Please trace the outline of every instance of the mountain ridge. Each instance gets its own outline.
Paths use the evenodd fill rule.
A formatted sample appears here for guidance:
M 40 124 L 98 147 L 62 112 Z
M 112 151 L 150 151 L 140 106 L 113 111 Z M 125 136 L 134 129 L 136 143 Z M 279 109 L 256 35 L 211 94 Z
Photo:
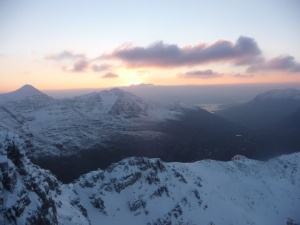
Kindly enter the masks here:
M 248 102 L 219 111 L 216 111 L 216 115 L 221 116 L 221 117 L 254 130 L 259 129 L 270 126 L 277 123 L 281 121 L 290 115 L 297 110 L 300 106 L 300 91 L 296 89 L 284 89 L 282 90 L 273 90 L 265 92 L 256 96 L 255 98 Z
M 212 158 L 226 160 L 238 153 L 245 153 L 250 149 L 246 131 L 198 107 L 180 103 L 165 105 L 154 104 L 144 100 L 137 96 L 119 89 L 112 89 L 66 99 L 53 99 L 40 105 L 35 102 L 12 101 L 7 104 L 0 104 L 0 115 L 3 119 L 3 125 L 16 132 L 26 140 L 28 155 L 33 162 L 53 172 L 62 179 L 74 179 L 84 172 L 98 167 L 105 168 L 111 163 L 126 157 L 135 156 L 160 157 L 167 161 L 193 161 L 197 159 Z M 75 166 L 79 160 L 87 161 L 86 166 Z M 235 134 L 243 134 L 243 138 L 238 138 Z M 66 171 L 65 175 L 60 171 Z
M 258 100 L 275 99 L 293 99 L 300 100 L 300 90 L 293 88 L 289 88 L 287 89 L 276 89 L 264 92 L 264 93 L 257 95 L 254 99 L 254 100 Z
M 44 170 L 33 164 L 26 158 L 25 151 L 26 146 L 20 137 L 0 127 L 0 165 L 1 169 L 0 178 L 0 199 L 3 204 L 0 209 L 4 216 L 0 220 L 6 224 L 70 224 L 92 225 L 101 223 L 109 225 L 129 223 L 133 225 L 146 224 L 152 225 L 179 224 L 193 225 L 198 224 L 269 224 L 278 225 L 285 224 L 288 218 L 300 221 L 298 210 L 300 206 L 300 200 L 298 194 L 300 186 L 300 154 L 296 153 L 279 157 L 266 162 L 261 162 L 243 158 L 228 162 L 222 162 L 211 160 L 207 160 L 191 163 L 166 163 L 158 159 L 152 159 L 137 157 L 129 158 L 113 164 L 105 170 L 96 170 L 83 175 L 75 181 L 69 184 L 62 184 L 48 171 Z

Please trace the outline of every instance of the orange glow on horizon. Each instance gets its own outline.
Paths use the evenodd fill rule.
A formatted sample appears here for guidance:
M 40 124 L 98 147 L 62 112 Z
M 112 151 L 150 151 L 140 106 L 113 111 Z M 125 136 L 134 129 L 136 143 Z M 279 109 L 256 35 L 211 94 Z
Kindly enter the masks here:
M 222 70 L 225 74 L 221 77 L 205 78 L 182 78 L 177 75 L 183 71 L 179 69 L 162 70 L 145 68 L 133 69 L 129 69 L 125 67 L 119 67 L 111 72 L 118 74 L 118 77 L 114 78 L 102 78 L 103 73 L 89 71 L 78 73 L 64 71 L 59 67 L 52 67 L 54 66 L 43 62 L 34 64 L 24 63 L 25 62 L 11 58 L 2 61 L 6 63 L 0 69 L 0 74 L 5 74 L 0 81 L 0 93 L 5 93 L 13 91 L 26 84 L 30 84 L 41 90 L 60 90 L 83 89 L 107 89 L 115 87 L 135 85 L 146 83 L 162 86 L 200 85 L 216 85 L 239 84 L 272 83 L 283 83 L 300 82 L 300 77 L 298 74 L 284 73 L 277 73 L 255 74 L 251 77 L 235 77 L 229 74 L 230 68 L 223 67 L 221 65 L 213 69 L 222 74 Z

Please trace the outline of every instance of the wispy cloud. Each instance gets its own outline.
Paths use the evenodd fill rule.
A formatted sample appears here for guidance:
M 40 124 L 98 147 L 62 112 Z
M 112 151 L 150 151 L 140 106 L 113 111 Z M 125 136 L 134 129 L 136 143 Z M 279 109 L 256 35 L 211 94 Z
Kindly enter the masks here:
M 74 65 L 70 69 L 65 66 L 62 67 L 63 70 L 69 72 L 75 72 L 77 73 L 84 72 L 88 69 L 89 65 L 89 62 L 85 60 L 80 60 L 74 63 Z
M 76 62 L 73 66 L 73 67 L 72 71 L 75 72 L 81 72 L 85 71 L 88 67 L 89 66 L 89 62 L 85 60 L 80 60 Z
M 145 87 L 154 86 L 154 84 L 150 83 L 142 83 L 138 84 L 132 84 L 128 86 L 130 87 Z
M 182 73 L 178 74 L 178 77 L 183 78 L 195 78 L 206 79 L 211 78 L 222 77 L 223 75 L 224 74 L 217 73 L 210 69 L 206 70 L 199 70 L 191 71 L 184 73 Z
M 92 66 L 92 70 L 95 72 L 101 72 L 106 71 L 112 68 L 112 66 L 108 64 L 96 65 L 96 64 Z
M 120 76 L 118 74 L 110 72 L 106 73 L 106 74 L 101 77 L 103 78 L 117 78 Z
M 242 36 L 234 43 L 229 41 L 221 40 L 209 45 L 203 43 L 193 46 L 180 47 L 174 44 L 167 44 L 163 42 L 156 42 L 146 47 L 135 47 L 130 45 L 123 46 L 114 50 L 111 54 L 101 56 L 100 58 L 109 58 L 118 59 L 124 62 L 128 67 L 168 67 L 189 66 L 193 66 L 207 63 L 218 62 L 230 62 L 236 65 L 250 65 L 261 60 L 261 51 L 254 39 Z
M 50 54 L 45 57 L 45 59 L 50 60 L 58 61 L 67 60 L 73 60 L 86 59 L 86 58 L 85 54 L 76 54 L 70 51 L 62 51 L 62 52 L 54 54 Z
M 293 73 L 300 73 L 300 63 L 296 61 L 294 57 L 289 55 L 285 55 L 283 56 L 279 56 L 269 60 L 262 63 L 250 66 L 247 70 L 247 72 L 251 72 L 270 71 L 283 71 Z

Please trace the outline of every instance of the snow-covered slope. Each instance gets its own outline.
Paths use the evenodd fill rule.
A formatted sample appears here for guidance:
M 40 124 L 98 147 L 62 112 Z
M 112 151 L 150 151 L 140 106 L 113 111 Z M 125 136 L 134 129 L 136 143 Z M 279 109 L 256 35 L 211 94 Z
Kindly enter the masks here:
M 202 161 L 190 164 L 176 163 L 164 163 L 158 159 L 136 158 L 130 158 L 113 165 L 105 171 L 98 171 L 92 172 L 80 178 L 73 186 L 88 211 L 90 221 L 95 224 L 100 220 L 105 224 L 178 224 L 182 222 L 193 224 L 207 224 L 211 221 L 217 224 L 285 224 L 286 218 L 300 219 L 298 212 L 300 205 L 300 177 L 299 173 L 300 165 L 300 154 L 296 153 L 266 162 L 261 162 L 245 159 L 228 162 Z
M 24 155 L 25 144 L 15 135 L 0 127 L 0 165 L 1 171 L 0 178 L 0 217 L 5 224 L 103 224 L 107 225 L 124 224 L 138 225 L 143 224 L 155 225 L 176 224 L 265 224 L 280 225 L 285 224 L 288 217 L 300 222 L 299 210 L 300 206 L 300 153 L 282 156 L 267 162 L 261 162 L 242 158 L 228 162 L 221 162 L 208 160 L 191 163 L 165 163 L 158 159 L 138 158 L 128 158 L 112 165 L 108 169 L 93 171 L 81 177 L 73 183 L 65 185 L 60 183 L 51 173 L 32 164 Z

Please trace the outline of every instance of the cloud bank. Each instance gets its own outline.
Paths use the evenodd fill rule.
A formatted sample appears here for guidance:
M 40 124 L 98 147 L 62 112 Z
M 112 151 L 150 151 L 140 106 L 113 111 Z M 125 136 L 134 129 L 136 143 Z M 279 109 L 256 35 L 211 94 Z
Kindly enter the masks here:
M 213 63 L 229 63 L 233 67 L 237 67 L 244 66 L 246 74 L 230 73 L 226 75 L 237 78 L 248 78 L 253 77 L 255 73 L 263 72 L 270 73 L 275 72 L 296 73 L 300 73 L 300 64 L 292 55 L 284 55 L 273 58 L 269 60 L 265 59 L 261 50 L 255 40 L 249 37 L 241 36 L 234 42 L 224 40 L 220 40 L 212 44 L 200 43 L 196 45 L 186 46 L 182 47 L 175 44 L 168 44 L 161 41 L 157 42 L 145 47 L 125 44 L 108 54 L 105 54 L 95 59 L 88 59 L 85 54 L 78 54 L 67 50 L 54 54 L 49 54 L 44 58 L 48 60 L 60 61 L 71 64 L 68 70 L 65 65 L 64 70 L 71 72 L 82 72 L 91 71 L 101 73 L 103 78 L 115 78 L 119 75 L 112 72 L 120 65 L 114 66 L 120 62 L 122 66 L 137 69 L 136 74 L 140 76 L 147 74 L 147 70 L 154 67 L 161 69 L 165 69 L 183 67 L 187 69 L 193 67 L 195 68 L 200 65 L 205 65 Z M 225 76 L 224 74 L 218 73 L 208 68 L 208 70 L 194 70 L 183 73 L 177 74 L 180 78 L 212 78 Z
M 117 59 L 123 61 L 128 67 L 168 67 L 191 66 L 215 62 L 230 62 L 236 65 L 250 65 L 261 60 L 261 51 L 254 39 L 242 36 L 234 43 L 229 41 L 221 40 L 213 44 L 209 45 L 201 43 L 197 45 L 193 46 L 180 47 L 176 45 L 168 44 L 161 42 L 157 42 L 147 47 L 141 47 L 127 46 L 115 49 L 111 54 L 103 56 L 99 58 L 108 58 Z

